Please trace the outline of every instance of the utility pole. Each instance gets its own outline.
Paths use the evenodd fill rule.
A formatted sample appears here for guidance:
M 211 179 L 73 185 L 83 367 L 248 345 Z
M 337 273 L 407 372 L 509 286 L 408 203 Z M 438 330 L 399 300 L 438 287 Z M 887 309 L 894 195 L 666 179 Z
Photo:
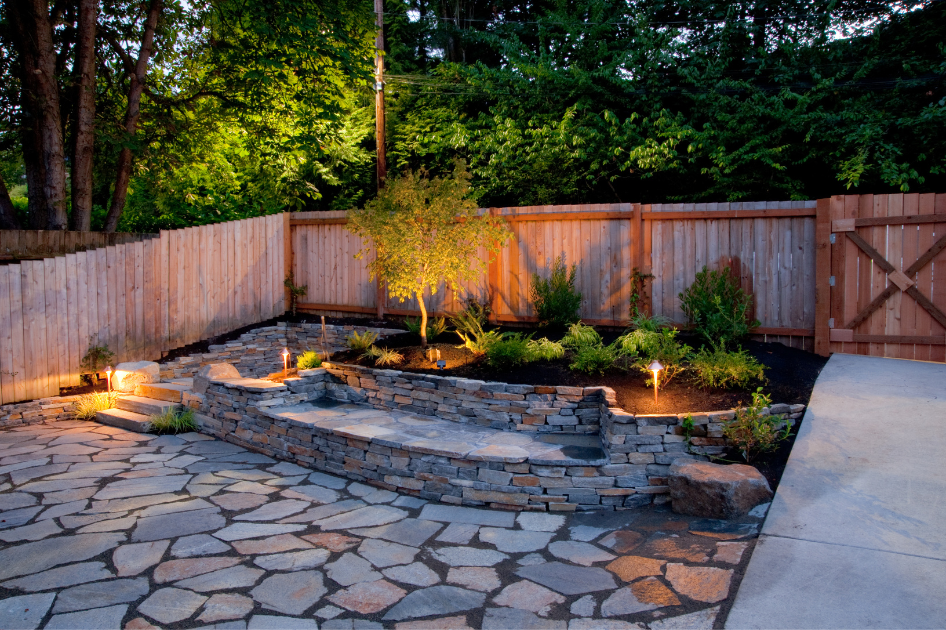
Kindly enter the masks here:
M 377 183 L 379 191 L 383 186 L 386 178 L 385 120 L 384 85 L 383 75 L 384 69 L 383 55 L 384 45 L 383 23 L 384 0 L 374 0 L 374 4 L 376 15 L 377 34 L 376 40 L 375 75 L 376 108 Z

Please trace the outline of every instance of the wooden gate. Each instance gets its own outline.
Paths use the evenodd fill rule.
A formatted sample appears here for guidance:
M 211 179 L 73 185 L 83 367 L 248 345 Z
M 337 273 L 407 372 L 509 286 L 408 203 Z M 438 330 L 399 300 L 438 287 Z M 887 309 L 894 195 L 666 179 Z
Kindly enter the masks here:
M 891 194 L 882 195 L 839 196 L 819 202 L 819 237 L 828 237 L 819 250 L 819 286 L 820 312 L 818 326 L 828 336 L 817 350 L 920 360 L 946 361 L 946 194 Z

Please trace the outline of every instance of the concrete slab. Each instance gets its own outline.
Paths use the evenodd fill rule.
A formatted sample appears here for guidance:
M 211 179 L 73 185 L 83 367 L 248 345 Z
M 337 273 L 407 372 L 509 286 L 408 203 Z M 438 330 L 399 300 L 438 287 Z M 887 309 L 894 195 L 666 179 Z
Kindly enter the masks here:
M 835 354 L 830 359 L 818 379 L 794 447 L 735 602 L 726 622 L 726 628 L 781 627 L 805 628 L 942 627 L 946 614 L 939 594 L 946 583 L 946 516 L 946 480 L 940 472 L 946 449 L 946 365 L 940 364 Z
M 725 626 L 731 629 L 763 628 L 768 629 L 884 628 L 941 629 L 946 621 L 946 561 L 854 547 L 763 535 L 759 540 Z

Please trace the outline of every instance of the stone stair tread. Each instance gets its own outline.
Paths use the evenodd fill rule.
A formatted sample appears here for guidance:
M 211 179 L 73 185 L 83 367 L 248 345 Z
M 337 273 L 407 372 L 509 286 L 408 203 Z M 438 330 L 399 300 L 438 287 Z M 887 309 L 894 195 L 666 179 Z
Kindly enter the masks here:
M 138 414 L 147 415 L 157 415 L 163 413 L 167 408 L 176 409 L 182 408 L 181 403 L 134 395 L 127 395 L 119 398 L 116 402 L 116 407 L 120 409 Z
M 149 432 L 151 425 L 151 420 L 150 416 L 133 412 L 119 408 L 114 408 L 96 412 L 96 419 L 99 423 L 120 428 L 139 433 L 145 433 Z
M 420 453 L 473 460 L 556 466 L 599 466 L 609 464 L 608 458 L 597 435 L 526 432 L 512 432 L 471 423 L 465 424 L 430 416 L 423 416 L 400 411 L 378 410 L 368 406 L 349 403 L 340 405 L 320 405 L 317 401 L 288 406 L 274 407 L 263 411 L 264 415 L 305 428 L 316 427 L 339 436 Z
M 140 384 L 136 387 L 135 394 L 136 396 L 173 402 L 181 402 L 183 393 L 191 390 L 190 385 L 179 383 L 148 383 L 146 384 Z

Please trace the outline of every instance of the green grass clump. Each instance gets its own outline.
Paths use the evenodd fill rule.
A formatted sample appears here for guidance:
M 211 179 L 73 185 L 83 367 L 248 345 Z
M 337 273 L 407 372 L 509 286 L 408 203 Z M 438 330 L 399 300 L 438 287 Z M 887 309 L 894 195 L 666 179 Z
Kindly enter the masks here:
M 363 352 L 372 346 L 379 336 L 375 333 L 370 331 L 366 331 L 362 333 L 353 330 L 346 340 L 346 343 L 351 350 Z
M 299 370 L 312 369 L 320 367 L 322 360 L 319 354 L 313 350 L 308 350 L 297 357 L 297 367 Z
M 379 348 L 373 345 L 361 356 L 374 360 L 375 366 L 383 367 L 397 365 L 403 362 L 404 356 L 395 350 L 386 348 Z
M 447 330 L 447 324 L 445 318 L 441 317 L 428 319 L 426 330 L 426 337 L 432 340 Z M 410 332 L 419 336 L 421 332 L 421 318 L 414 319 L 410 317 L 406 317 L 404 323 Z
M 169 407 L 162 414 L 151 416 L 150 420 L 151 424 L 150 432 L 160 434 L 175 434 L 183 432 L 195 431 L 198 429 L 193 410 L 188 409 L 181 411 L 177 411 Z
M 690 356 L 690 368 L 693 372 L 695 380 L 704 388 L 731 388 L 735 387 L 744 388 L 754 382 L 765 382 L 765 367 L 743 349 L 728 352 L 723 345 L 719 344 L 709 348 L 705 347 Z
M 578 322 L 571 325 L 561 342 L 562 346 L 576 351 L 585 346 L 598 346 L 603 344 L 602 336 L 592 327 Z
M 73 404 L 74 413 L 77 419 L 88 420 L 94 420 L 97 412 L 114 408 L 119 395 L 114 392 L 101 392 L 81 395 Z
M 617 359 L 617 353 L 613 345 L 606 346 L 600 343 L 596 345 L 586 345 L 578 348 L 575 354 L 573 362 L 568 366 L 571 370 L 583 372 L 590 374 L 602 374 L 613 366 Z
M 532 336 L 525 336 L 521 333 L 505 333 L 502 338 L 490 345 L 486 351 L 487 362 L 490 366 L 499 370 L 510 370 L 530 361 L 531 357 L 529 344 Z
M 792 421 L 785 422 L 782 415 L 763 415 L 763 410 L 771 405 L 771 398 L 763 393 L 760 386 L 752 396 L 752 404 L 746 408 L 736 410 L 734 419 L 723 421 L 723 434 L 730 443 L 740 451 L 746 462 L 750 462 L 759 454 L 776 450 L 781 442 L 791 436 Z M 784 423 L 784 428 L 778 428 Z
M 544 360 L 548 361 L 562 358 L 565 353 L 564 347 L 561 343 L 552 341 L 544 337 L 537 340 L 529 340 L 528 345 L 529 361 Z

